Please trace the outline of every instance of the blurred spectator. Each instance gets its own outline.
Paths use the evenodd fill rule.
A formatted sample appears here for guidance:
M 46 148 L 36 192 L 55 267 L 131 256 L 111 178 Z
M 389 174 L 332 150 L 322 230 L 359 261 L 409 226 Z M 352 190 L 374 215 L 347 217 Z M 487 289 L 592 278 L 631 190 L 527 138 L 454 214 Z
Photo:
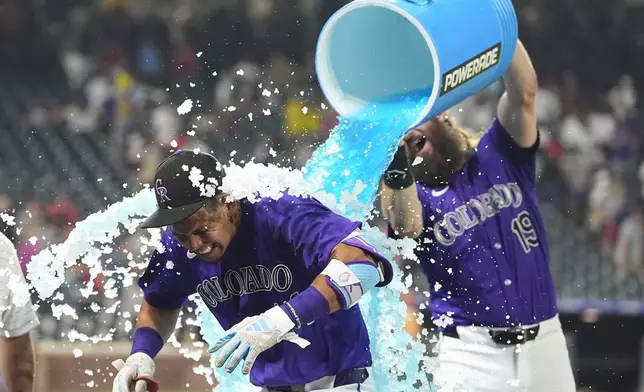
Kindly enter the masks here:
M 113 95 L 113 87 L 107 75 L 102 72 L 97 72 L 88 77 L 84 86 L 84 93 L 88 103 L 88 109 L 97 115 L 101 115 L 106 101 Z
M 636 108 L 637 100 L 637 94 L 632 77 L 629 75 L 624 75 L 620 77 L 618 84 L 611 89 L 608 94 L 608 101 L 612 108 L 614 114 L 617 120 L 622 121 L 633 114 Z
M 182 37 L 176 44 L 172 57 L 172 66 L 173 72 L 177 80 L 182 80 L 184 81 L 191 77 L 195 76 L 198 68 L 196 52 L 191 44 Z
M 62 192 L 58 195 L 54 201 L 45 207 L 45 217 L 58 229 L 67 232 L 74 226 L 78 219 L 79 214 L 74 204 L 70 199 L 67 193 Z M 66 238 L 67 236 L 64 232 L 63 237 Z
M 152 98 L 159 105 L 151 110 L 150 125 L 154 140 L 157 144 L 164 145 L 169 145 L 171 141 L 175 139 L 181 130 L 181 121 L 177 113 L 176 108 L 170 105 L 169 99 L 168 95 L 161 91 L 156 92 Z
M 552 127 L 559 121 L 562 110 L 562 106 L 558 91 L 556 84 L 551 75 L 546 75 L 548 76 L 540 78 L 540 84 L 536 102 L 536 110 L 537 118 L 541 131 L 547 133 L 552 131 Z
M 592 186 L 589 197 L 588 218 L 588 226 L 592 232 L 603 236 L 605 249 L 610 251 L 613 247 L 616 233 L 613 226 L 626 201 L 625 191 L 620 178 L 615 176 L 609 169 L 599 169 L 594 175 L 592 182 Z
M 293 88 L 284 106 L 284 112 L 283 117 L 284 121 L 283 126 L 284 131 L 293 137 L 312 135 L 316 134 L 319 130 L 321 126 L 321 115 L 319 111 L 319 105 L 305 98 L 303 93 L 297 92 Z
M 618 241 L 615 250 L 614 258 L 618 274 L 617 276 L 620 280 L 631 274 L 635 274 L 642 275 L 642 265 L 644 261 L 644 200 L 639 199 L 630 213 L 619 228 Z
M 90 132 L 94 130 L 97 124 L 96 113 L 92 111 L 87 102 L 83 99 L 73 102 L 66 106 L 64 115 L 67 120 L 67 127 L 69 131 L 78 132 Z

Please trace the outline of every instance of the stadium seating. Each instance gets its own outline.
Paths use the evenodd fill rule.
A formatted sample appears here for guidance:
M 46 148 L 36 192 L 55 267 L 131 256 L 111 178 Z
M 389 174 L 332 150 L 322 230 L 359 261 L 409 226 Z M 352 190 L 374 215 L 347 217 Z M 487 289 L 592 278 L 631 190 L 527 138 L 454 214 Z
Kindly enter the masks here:
M 72 131 L 62 125 L 33 129 L 27 121 L 29 115 L 30 103 L 49 95 L 63 97 L 69 93 L 67 86 L 45 80 L 36 82 L 27 79 L 7 80 L 2 80 L 3 89 L 0 93 L 0 130 L 4 139 L 0 144 L 0 151 L 5 159 L 0 160 L 0 172 L 8 193 L 18 198 L 31 197 L 37 200 L 50 201 L 59 193 L 61 188 L 66 190 L 83 213 L 87 214 L 121 199 L 125 193 L 123 187 L 124 177 L 118 167 L 110 163 L 107 153 L 105 136 L 97 132 L 83 134 Z

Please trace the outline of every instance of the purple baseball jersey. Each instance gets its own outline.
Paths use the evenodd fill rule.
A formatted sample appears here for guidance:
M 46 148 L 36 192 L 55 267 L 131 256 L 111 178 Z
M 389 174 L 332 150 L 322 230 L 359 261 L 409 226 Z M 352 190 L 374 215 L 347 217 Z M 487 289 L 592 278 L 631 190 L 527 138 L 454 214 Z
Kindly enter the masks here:
M 198 257 L 188 257 L 187 250 L 180 245 L 168 228 L 162 237 L 163 251 L 155 251 L 146 270 L 138 281 L 147 302 L 158 308 L 180 308 L 190 294 L 198 293 L 225 330 L 229 329 L 247 317 L 257 315 L 292 298 L 308 287 L 327 265 L 333 248 L 342 242 L 362 248 L 383 264 L 385 279 L 379 286 L 387 285 L 393 277 L 391 264 L 363 240 L 358 241 L 354 234 L 362 225 L 334 213 L 316 200 L 285 195 L 279 199 L 263 199 L 255 203 L 241 199 L 242 215 L 238 231 L 218 264 L 202 263 Z M 369 348 L 369 336 L 358 305 L 346 310 L 340 310 L 301 328 L 297 333 L 312 344 L 304 349 L 290 342 L 282 342 L 260 354 L 251 371 L 250 380 L 256 386 L 280 386 L 302 384 L 355 367 L 369 366 L 372 360 Z
M 456 325 L 478 325 L 494 327 L 509 327 L 534 324 L 553 317 L 557 314 L 555 291 L 549 268 L 549 253 L 545 229 L 539 210 L 535 186 L 535 156 L 539 142 L 529 148 L 521 148 L 496 119 L 480 141 L 475 155 L 470 159 L 461 172 L 453 176 L 449 187 L 433 189 L 417 183 L 419 198 L 423 208 L 424 231 L 419 240 L 416 253 L 431 285 L 431 309 L 433 317 L 437 319 L 444 315 L 450 316 Z M 395 236 L 390 227 L 390 236 Z

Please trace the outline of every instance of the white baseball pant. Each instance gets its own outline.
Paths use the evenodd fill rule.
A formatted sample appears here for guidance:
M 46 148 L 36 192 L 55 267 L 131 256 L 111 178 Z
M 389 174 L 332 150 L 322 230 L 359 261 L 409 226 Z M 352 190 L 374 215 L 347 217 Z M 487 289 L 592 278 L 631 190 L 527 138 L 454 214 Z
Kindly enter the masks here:
M 575 392 L 576 388 L 565 339 L 558 316 L 540 323 L 539 333 L 535 339 L 517 346 L 504 346 L 496 344 L 489 335 L 489 328 L 457 326 L 458 338 L 442 336 L 438 344 L 438 367 L 433 375 L 439 392 Z
M 305 385 L 305 391 L 308 392 L 376 392 L 375 384 L 373 376 L 371 374 L 363 383 L 357 384 L 350 384 L 334 388 L 333 385 L 335 381 L 335 376 L 326 376 L 306 384 Z M 266 392 L 267 388 L 262 388 L 262 392 Z

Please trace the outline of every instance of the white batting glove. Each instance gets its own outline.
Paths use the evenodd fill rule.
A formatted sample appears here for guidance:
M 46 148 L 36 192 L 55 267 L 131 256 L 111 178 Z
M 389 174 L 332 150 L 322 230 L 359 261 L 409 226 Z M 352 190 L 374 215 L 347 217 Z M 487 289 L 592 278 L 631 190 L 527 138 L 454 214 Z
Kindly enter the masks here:
M 113 387 L 112 392 L 158 392 L 158 382 L 153 379 L 155 368 L 154 360 L 147 354 L 139 352 L 129 356 L 125 362 L 119 359 L 111 363 L 118 371 L 113 383 Z
M 242 374 L 249 374 L 252 367 L 259 354 L 271 348 L 283 340 L 290 341 L 305 349 L 310 343 L 290 330 L 296 326 L 283 310 L 276 306 L 258 316 L 247 317 L 227 331 L 225 336 L 216 343 L 208 352 L 213 353 L 222 349 L 215 360 L 215 367 L 221 367 L 227 362 L 226 371 L 230 373 L 236 368 L 240 361 L 244 359 Z

